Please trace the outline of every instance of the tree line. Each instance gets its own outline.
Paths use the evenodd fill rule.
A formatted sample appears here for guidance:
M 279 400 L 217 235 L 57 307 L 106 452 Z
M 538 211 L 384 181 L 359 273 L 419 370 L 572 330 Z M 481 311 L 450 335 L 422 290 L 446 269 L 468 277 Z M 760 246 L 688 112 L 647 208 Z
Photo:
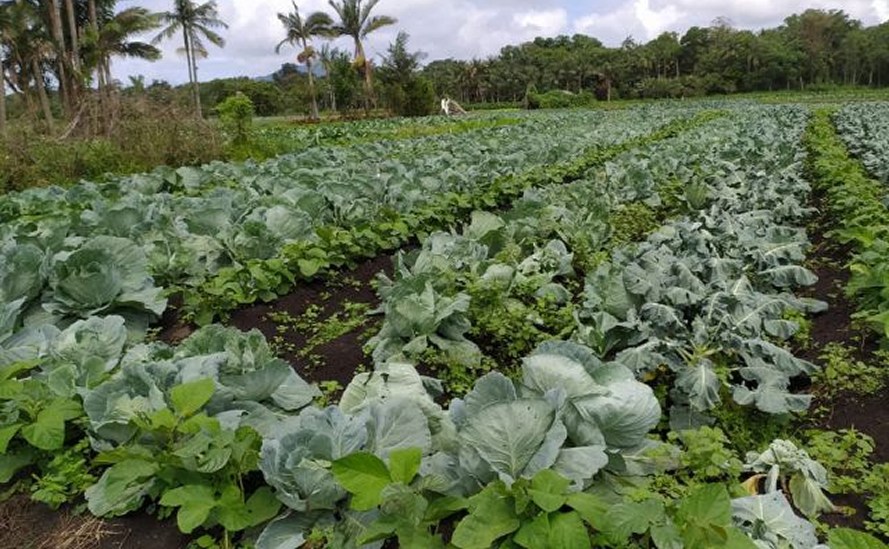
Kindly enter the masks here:
M 734 29 L 728 20 L 718 19 L 708 27 L 692 27 L 683 34 L 667 32 L 644 44 L 629 37 L 618 47 L 608 47 L 595 37 L 580 35 L 543 38 L 502 48 L 499 54 L 486 59 L 439 59 L 423 66 L 424 54 L 408 49 L 408 35 L 402 32 L 377 62 L 366 55 L 365 40 L 378 30 L 398 23 L 393 17 L 376 13 L 379 0 L 329 0 L 330 12 L 302 13 L 295 1 L 291 10 L 277 14 L 282 25 L 280 41 L 274 51 L 295 47 L 295 63 L 285 63 L 268 83 L 246 78 L 210 82 L 202 93 L 198 70 L 199 61 L 209 56 L 209 46 L 224 47 L 226 23 L 220 19 L 216 1 L 172 0 L 169 11 L 156 13 L 139 6 L 118 9 L 118 0 L 1 0 L 0 11 L 0 97 L 10 92 L 26 115 L 66 134 L 85 125 L 87 135 L 111 134 L 123 87 L 112 77 L 111 62 L 116 57 L 161 58 L 160 42 L 178 41 L 189 74 L 187 93 L 197 118 L 233 91 L 243 91 L 255 102 L 260 115 L 307 110 L 311 119 L 319 118 L 321 107 L 332 110 L 383 106 L 400 114 L 427 114 L 435 109 L 435 97 L 449 96 L 465 103 L 520 102 L 536 93 L 557 90 L 607 100 L 615 98 L 678 97 L 746 91 L 813 88 L 842 85 L 882 87 L 889 84 L 889 23 L 867 27 L 841 10 L 809 10 L 786 18 L 778 27 L 756 31 Z M 159 81 L 147 87 L 142 79 L 132 78 L 130 89 L 159 93 L 173 88 Z M 348 36 L 353 46 L 351 53 L 332 46 L 330 40 Z M 0 100 L 0 134 L 6 134 L 7 102 Z M 154 34 L 153 40 L 143 41 L 137 37 Z
M 219 18 L 217 1 L 173 0 L 168 12 L 152 12 L 143 7 L 128 7 L 118 11 L 118 0 L 1 0 L 0 5 L 0 98 L 6 98 L 10 91 L 33 120 L 41 117 L 51 134 L 60 119 L 69 124 L 64 136 L 81 125 L 85 111 L 91 115 L 88 134 L 110 134 L 120 87 L 111 75 L 111 60 L 116 57 L 133 57 L 155 61 L 161 57 L 160 42 L 180 40 L 188 71 L 190 95 L 197 117 L 204 113 L 198 75 L 198 62 L 209 55 L 208 46 L 225 47 L 225 39 L 221 33 L 229 26 Z M 332 74 L 332 65 L 343 61 L 343 54 L 337 50 L 316 51 L 311 41 L 316 37 L 332 38 L 347 36 L 354 40 L 354 54 L 349 61 L 349 70 L 363 79 L 365 87 L 363 98 L 367 109 L 376 104 L 370 59 L 365 56 L 364 41 L 374 31 L 397 22 L 394 18 L 372 13 L 380 0 L 330 0 L 335 17 L 319 11 L 303 18 L 294 2 L 292 12 L 277 14 L 284 28 L 284 37 L 277 50 L 288 44 L 299 48 L 298 62 L 307 66 L 313 118 L 318 118 L 313 65 L 319 58 L 325 66 L 325 74 Z M 7 133 L 7 103 L 0 100 L 0 136 Z M 153 40 L 143 41 L 137 38 L 153 31 L 157 33 Z M 145 87 L 142 79 L 130 79 L 134 87 Z
M 880 87 L 889 85 L 889 22 L 867 27 L 841 10 L 810 10 L 787 17 L 778 27 L 755 31 L 735 29 L 727 19 L 717 19 L 708 27 L 692 27 L 683 34 L 665 32 L 646 44 L 627 37 L 619 47 L 606 47 L 597 38 L 581 35 L 539 38 L 527 43 L 505 47 L 495 56 L 488 59 L 461 60 L 449 59 L 430 62 L 422 72 L 434 82 L 436 91 L 471 103 L 521 101 L 529 91 L 560 90 L 595 93 L 599 99 L 669 97 L 787 89 L 809 89 L 843 85 Z

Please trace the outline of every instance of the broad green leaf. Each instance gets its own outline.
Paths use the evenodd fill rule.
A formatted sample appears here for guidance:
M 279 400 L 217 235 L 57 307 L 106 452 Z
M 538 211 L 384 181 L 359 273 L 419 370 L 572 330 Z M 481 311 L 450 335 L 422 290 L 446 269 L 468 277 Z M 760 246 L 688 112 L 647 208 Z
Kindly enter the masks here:
M 566 504 L 573 509 L 578 512 L 585 521 L 598 530 L 603 530 L 602 526 L 605 521 L 605 516 L 610 506 L 599 498 L 591 494 L 581 492 L 568 495 L 566 499 Z
M 39 413 L 34 423 L 24 426 L 21 430 L 23 436 L 28 443 L 37 448 L 42 450 L 51 451 L 60 449 L 64 446 L 65 436 L 65 414 L 61 411 L 53 409 L 46 409 Z
M 830 531 L 828 538 L 831 549 L 887 549 L 889 546 L 871 535 L 864 532 L 854 530 L 847 528 L 838 528 Z
M 97 517 L 113 516 L 121 516 L 141 507 L 143 499 L 155 482 L 155 476 L 159 469 L 159 465 L 145 460 L 128 459 L 115 464 L 105 471 L 96 484 L 87 489 L 85 494 L 90 512 Z
M 163 506 L 179 508 L 177 515 L 177 524 L 182 532 L 188 534 L 205 523 L 209 517 L 212 510 L 217 506 L 216 493 L 211 487 L 204 485 L 185 485 L 165 492 L 159 502 Z
M 460 549 L 487 549 L 498 539 L 517 530 L 521 525 L 521 521 L 515 513 L 515 507 L 509 498 L 503 496 L 499 490 L 493 489 L 492 485 L 471 499 L 470 508 L 471 512 L 457 525 L 451 542 Z
M 640 502 L 628 502 L 612 506 L 606 513 L 601 529 L 617 542 L 627 541 L 633 534 L 640 535 L 648 531 L 651 525 L 659 522 L 665 518 L 664 504 L 657 500 L 651 499 Z
M 418 472 L 420 468 L 422 457 L 422 451 L 420 448 L 394 449 L 389 456 L 389 468 L 392 481 L 406 484 L 410 484 Z
M 6 454 L 9 443 L 22 427 L 22 424 L 14 424 L 0 428 L 0 455 Z
M 432 522 L 438 522 L 450 516 L 459 511 L 466 509 L 468 505 L 467 499 L 451 496 L 444 496 L 430 501 L 424 520 Z
M 687 546 L 683 541 L 683 539 L 673 522 L 669 520 L 663 524 L 652 525 L 650 532 L 653 541 L 658 549 L 682 549 Z
M 759 546 L 742 531 L 735 527 L 727 528 L 727 540 L 723 549 L 760 549 Z
M 701 486 L 680 502 L 678 513 L 689 521 L 701 525 L 709 524 L 714 525 L 729 526 L 731 519 L 730 498 L 725 486 L 718 484 Z
M 203 407 L 212 397 L 215 390 L 215 382 L 211 379 L 207 378 L 174 387 L 171 391 L 170 395 L 172 407 L 180 417 L 189 417 Z
M 532 500 L 538 507 L 546 512 L 552 512 L 557 510 L 563 506 L 566 501 L 566 497 L 565 493 L 570 485 L 570 481 L 551 470 L 543 470 L 535 475 L 531 481 L 531 486 L 527 491 Z
M 566 513 L 558 513 L 551 517 L 551 529 L 549 539 L 549 547 L 567 548 L 576 549 L 587 549 L 591 546 L 589 534 L 580 517 L 576 512 L 570 512 Z
M 542 547 L 550 547 L 549 541 L 552 528 L 549 513 L 541 513 L 529 522 L 525 522 L 515 535 L 512 540 L 520 546 L 528 549 L 532 549 Z
M 363 511 L 369 510 L 380 505 L 382 490 L 393 481 L 383 461 L 374 455 L 366 452 L 358 452 L 333 462 L 331 470 L 338 483 L 353 495 L 351 506 L 354 510 Z
M 528 549 L 546 548 L 587 549 L 591 547 L 589 535 L 579 515 L 575 511 L 566 513 L 546 513 L 538 515 L 533 521 L 524 524 L 512 540 L 517 544 Z
M 10 453 L 5 453 L 0 456 L 0 484 L 4 484 L 10 481 L 18 471 L 30 465 L 34 462 L 34 451 L 30 448 L 26 448 L 22 450 Z
M 255 526 L 266 522 L 275 517 L 281 508 L 282 504 L 275 496 L 273 491 L 268 487 L 261 487 L 248 498 L 246 505 L 251 518 L 251 522 L 250 526 Z
M 263 487 L 258 490 L 245 502 L 239 488 L 233 484 L 223 489 L 214 511 L 217 520 L 221 526 L 230 531 L 240 531 L 267 522 L 275 517 L 282 506 L 269 487 Z

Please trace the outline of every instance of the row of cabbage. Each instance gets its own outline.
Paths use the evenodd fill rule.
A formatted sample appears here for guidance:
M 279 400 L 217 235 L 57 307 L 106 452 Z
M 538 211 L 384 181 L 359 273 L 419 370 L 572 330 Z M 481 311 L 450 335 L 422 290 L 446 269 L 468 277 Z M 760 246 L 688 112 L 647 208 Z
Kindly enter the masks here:
M 167 303 L 159 289 L 196 286 L 225 266 L 275 256 L 286 243 L 318 241 L 320 226 L 340 226 L 345 229 L 385 217 L 387 211 L 409 212 L 440 195 L 462 196 L 480 192 L 488 182 L 548 163 L 557 163 L 593 145 L 614 143 L 645 132 L 681 115 L 684 111 L 642 110 L 629 112 L 542 115 L 522 125 L 461 135 L 348 148 L 321 147 L 260 164 L 212 164 L 199 168 L 183 168 L 127 177 L 103 184 L 83 183 L 69 189 L 36 189 L 0 197 L 0 297 L 8 313 L 32 325 L 113 313 L 124 316 L 138 332 L 162 313 Z
M 507 113 L 495 112 L 481 112 L 459 117 L 432 116 L 416 118 L 396 118 L 347 121 L 322 124 L 287 124 L 279 120 L 272 120 L 265 123 L 257 123 L 251 134 L 251 138 L 255 144 L 270 151 L 294 152 L 322 145 L 346 145 L 392 139 L 409 139 L 417 137 L 465 132 L 476 129 L 521 123 L 530 114 L 526 111 L 512 111 Z
M 825 208 L 831 215 L 834 227 L 830 236 L 844 246 L 849 245 L 852 256 L 849 267 L 851 276 L 846 288 L 846 293 L 857 301 L 858 317 L 866 321 L 882 337 L 889 337 L 889 301 L 886 296 L 889 285 L 889 211 L 887 207 L 887 182 L 880 163 L 885 161 L 885 152 L 880 148 L 885 139 L 884 134 L 859 134 L 862 127 L 873 127 L 889 123 L 889 109 L 883 103 L 836 111 L 826 110 L 818 112 L 807 142 L 811 158 L 810 171 L 819 190 L 823 191 Z M 870 118 L 853 123 L 848 117 L 855 112 L 870 114 Z
M 743 343 L 709 350 L 699 358 L 713 362 L 736 357 L 736 368 L 772 372 L 768 353 L 779 347 L 748 335 L 755 326 L 776 339 L 794 330 L 777 309 L 814 305 L 779 292 L 791 282 L 811 282 L 811 275 L 795 265 L 805 247 L 804 233 L 781 225 L 799 220 L 807 187 L 798 177 L 798 150 L 792 145 L 805 116 L 798 110 L 763 109 L 619 159 L 567 189 L 563 199 L 535 190 L 505 216 L 476 215 L 472 224 L 477 241 L 436 234 L 428 242 L 450 243 L 465 258 L 480 257 L 477 245 L 495 246 L 509 235 L 528 234 L 528 250 L 506 243 L 498 260 L 475 272 L 495 284 L 528 284 L 544 298 L 558 302 L 574 290 L 564 279 L 573 260 L 564 253 L 574 241 L 567 237 L 559 244 L 542 228 L 573 220 L 607 243 L 609 230 L 595 229 L 619 204 L 644 199 L 665 180 L 678 178 L 688 217 L 672 221 L 638 247 L 630 247 L 590 273 L 574 342 L 547 342 L 522 358 L 516 381 L 494 372 L 477 380 L 466 395 L 443 408 L 436 400 L 442 384 L 420 375 L 411 363 L 381 357 L 374 372 L 357 375 L 336 406 L 318 406 L 320 392 L 274 355 L 261 335 L 214 326 L 202 329 L 176 348 L 158 343 L 131 345 L 122 316 L 93 317 L 62 329 L 49 325 L 19 329 L 14 315 L 0 315 L 0 482 L 31 464 L 51 463 L 59 456 L 81 455 L 89 470 L 67 467 L 64 479 L 40 477 L 34 494 L 64 499 L 84 488 L 90 511 L 99 516 L 120 516 L 152 503 L 164 514 L 175 512 L 182 531 L 220 528 L 226 535 L 259 527 L 284 511 L 258 534 L 258 548 L 283 549 L 318 543 L 319 537 L 334 547 L 380 547 L 385 538 L 397 537 L 402 547 L 443 547 L 432 527 L 448 516 L 460 518 L 451 542 L 461 549 L 511 543 L 524 547 L 626 546 L 641 535 L 659 547 L 816 547 L 813 525 L 795 516 L 777 486 L 790 484 L 796 506 L 813 514 L 825 506 L 823 468 L 784 441 L 748 458 L 745 471 L 769 474 L 769 494 L 731 499 L 724 486 L 702 487 L 677 507 L 654 500 L 637 501 L 619 487 L 639 486 L 642 478 L 678 466 L 682 450 L 649 437 L 662 418 L 662 405 L 645 379 L 655 349 L 666 365 L 676 365 L 665 347 L 687 349 L 697 335 L 720 329 Z M 687 365 L 702 377 L 701 390 L 672 400 L 693 407 L 701 395 L 712 395 L 706 363 Z M 405 316 L 456 297 L 428 295 L 403 305 Z M 431 348 L 461 329 L 458 322 L 428 338 Z M 541 208 L 543 197 L 556 205 L 544 216 L 512 214 Z M 759 161 L 786 167 L 773 175 L 760 170 Z M 440 312 L 445 317 L 461 306 L 454 303 Z M 752 349 L 768 351 L 746 363 Z M 443 261 L 443 254 L 428 254 L 429 261 Z M 531 501 L 539 515 L 525 515 Z M 591 190 L 610 198 L 593 200 Z
M 512 210 L 501 215 L 479 214 L 459 233 L 435 233 L 428 238 L 419 252 L 400 258 L 394 280 L 384 279 L 381 291 L 385 319 L 381 332 L 371 342 L 377 363 L 394 360 L 435 362 L 477 371 L 484 360 L 480 347 L 492 334 L 472 333 L 473 326 L 521 309 L 524 322 L 540 324 L 539 337 L 566 337 L 581 345 L 561 358 L 547 358 L 547 366 L 531 375 L 528 371 L 537 359 L 522 359 L 519 373 L 525 387 L 540 387 L 539 377 L 560 386 L 581 403 L 563 411 L 573 444 L 598 446 L 604 452 L 630 448 L 640 455 L 646 433 L 658 423 L 660 412 L 644 384 L 604 388 L 595 373 L 605 363 L 616 372 L 616 379 L 637 379 L 668 388 L 670 427 L 677 432 L 713 424 L 710 415 L 728 400 L 775 415 L 806 410 L 811 397 L 790 392 L 792 378 L 813 373 L 815 366 L 794 356 L 783 344 L 800 329 L 793 317 L 825 309 L 823 303 L 796 296 L 793 291 L 818 280 L 803 265 L 809 244 L 802 226 L 810 211 L 806 206 L 810 187 L 802 177 L 802 152 L 799 142 L 809 114 L 802 109 L 761 107 L 706 125 L 698 130 L 624 155 L 566 188 L 531 190 Z M 615 235 L 614 217 L 634 201 L 678 215 L 638 244 L 609 249 Z M 601 390 L 614 399 L 603 407 L 623 418 L 617 425 L 629 438 L 616 444 L 595 427 L 571 433 L 571 425 L 602 413 L 592 395 Z M 822 471 L 807 478 L 813 498 L 799 507 L 811 516 L 833 508 L 820 491 L 827 484 Z M 810 526 L 807 536 L 797 537 L 793 528 L 762 534 L 763 547 L 814 544 Z M 539 299 L 573 312 L 571 328 L 540 313 Z M 596 266 L 577 261 L 576 251 L 610 250 L 610 258 Z M 527 433 L 529 422 L 515 411 L 516 422 L 501 426 L 500 433 Z M 746 501 L 766 502 L 789 511 L 786 500 L 773 493 Z M 497 294 L 499 300 L 474 311 L 471 300 Z M 585 276 L 585 286 L 579 296 L 572 293 L 572 277 Z M 506 442 L 488 431 L 494 445 Z M 523 335 L 519 326 L 511 337 Z
M 799 139 L 807 114 L 795 109 L 762 109 L 716 121 L 681 136 L 626 153 L 570 186 L 531 190 L 509 211 L 499 216 L 480 212 L 460 233 L 433 233 L 418 252 L 399 258 L 395 280 L 384 279 L 381 291 L 385 320 L 380 334 L 371 342 L 377 362 L 390 359 L 429 360 L 429 351 L 445 356 L 439 362 L 477 369 L 483 360 L 480 348 L 467 337 L 475 323 L 490 324 L 489 316 L 504 317 L 517 310 L 519 319 L 542 325 L 538 338 L 572 334 L 605 357 L 618 352 L 642 376 L 653 374 L 660 365 L 671 365 L 681 397 L 671 413 L 688 420 L 690 403 L 695 412 L 704 412 L 718 404 L 727 364 L 714 364 L 731 358 L 742 363 L 734 380 L 735 399 L 772 413 L 804 410 L 807 399 L 786 392 L 791 377 L 810 372 L 812 368 L 766 340 L 791 338 L 798 326 L 783 317 L 792 312 L 813 312 L 824 305 L 795 297 L 788 291 L 815 282 L 814 275 L 801 266 L 808 243 L 800 226 L 809 211 L 804 204 L 809 186 L 800 177 Z M 667 215 L 687 213 L 663 226 L 640 245 L 615 249 L 627 212 L 636 216 L 630 223 L 652 213 L 650 207 Z M 566 317 L 576 297 L 566 286 L 576 276 L 586 276 L 583 305 Z M 564 313 L 555 321 L 540 314 L 539 300 L 548 301 Z M 611 251 L 611 259 L 597 266 L 597 252 Z M 481 343 L 497 334 L 475 333 Z M 484 300 L 484 308 L 473 308 L 472 299 Z M 520 325 L 508 337 L 521 336 Z
M 853 103 L 845 105 L 834 115 L 833 119 L 843 141 L 850 152 L 861 161 L 871 175 L 884 184 L 889 184 L 889 159 L 885 153 L 889 148 L 889 102 L 873 102 L 871 103 Z

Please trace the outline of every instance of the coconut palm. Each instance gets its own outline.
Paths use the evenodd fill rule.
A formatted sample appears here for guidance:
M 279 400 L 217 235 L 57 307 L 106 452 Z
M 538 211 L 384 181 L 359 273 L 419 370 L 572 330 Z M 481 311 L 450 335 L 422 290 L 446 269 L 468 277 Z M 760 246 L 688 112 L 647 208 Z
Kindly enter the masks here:
M 314 12 L 304 19 L 300 14 L 298 6 L 293 1 L 293 11 L 289 13 L 280 13 L 276 14 L 286 30 L 286 38 L 277 45 L 275 50 L 278 54 L 283 46 L 289 44 L 303 49 L 297 56 L 298 62 L 306 64 L 311 98 L 311 120 L 319 120 L 319 112 L 315 88 L 313 69 L 313 61 L 317 54 L 310 42 L 314 36 L 331 36 L 333 21 L 329 15 L 323 12 Z
M 208 54 L 204 39 L 218 47 L 224 47 L 225 41 L 223 37 L 216 33 L 213 29 L 228 28 L 227 24 L 218 18 L 217 2 L 213 0 L 198 5 L 192 0 L 174 0 L 173 10 L 159 14 L 161 24 L 166 26 L 154 39 L 152 43 L 156 44 L 169 39 L 182 32 L 184 45 L 182 49 L 186 56 L 189 72 L 189 80 L 192 86 L 196 111 L 199 118 L 202 114 L 199 85 L 197 73 L 197 57 L 205 58 Z
M 375 102 L 373 95 L 372 66 L 366 55 L 362 40 L 375 31 L 384 27 L 396 24 L 398 19 L 385 15 L 371 16 L 373 10 L 380 0 L 342 0 L 338 1 L 329 0 L 329 4 L 339 17 L 339 21 L 333 25 L 332 30 L 336 35 L 352 37 L 355 46 L 354 61 L 355 65 L 363 70 L 365 86 L 365 109 L 369 108 L 368 102 Z
M 116 14 L 102 24 L 96 33 L 89 31 L 86 35 L 83 46 L 85 58 L 89 66 L 95 68 L 101 86 L 111 84 L 110 62 L 112 57 L 129 57 L 154 61 L 161 57 L 161 51 L 154 45 L 136 40 L 132 40 L 132 37 L 144 34 L 159 27 L 159 16 L 142 7 L 131 7 Z
M 14 84 L 14 89 L 21 91 L 31 112 L 33 105 L 30 94 L 32 80 L 48 129 L 53 130 L 53 116 L 45 82 L 45 64 L 52 56 L 55 46 L 49 32 L 40 16 L 37 4 L 20 0 L 7 0 L 0 4 L 0 11 L 3 15 L 0 24 L 0 39 L 8 55 L 8 68 L 10 79 Z

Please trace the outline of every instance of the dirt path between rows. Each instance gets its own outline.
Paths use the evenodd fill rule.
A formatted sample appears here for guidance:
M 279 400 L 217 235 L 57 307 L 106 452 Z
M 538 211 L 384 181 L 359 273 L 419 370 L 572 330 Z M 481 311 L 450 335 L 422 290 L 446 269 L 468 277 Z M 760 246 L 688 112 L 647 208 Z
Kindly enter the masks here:
M 855 305 L 844 294 L 850 275 L 847 265 L 850 258 L 849 249 L 826 237 L 832 225 L 826 214 L 821 214 L 815 221 L 809 235 L 813 248 L 810 254 L 814 261 L 810 266 L 820 280 L 803 294 L 827 302 L 830 309 L 812 319 L 810 348 L 797 354 L 802 358 L 823 366 L 820 356 L 826 346 L 833 343 L 856 349 L 854 358 L 866 362 L 874 361 L 873 352 L 878 349 L 878 341 L 873 332 L 855 325 L 852 317 L 856 310 Z M 872 437 L 876 443 L 872 458 L 877 463 L 889 462 L 889 386 L 876 394 L 867 396 L 845 393 L 834 399 L 817 398 L 811 409 L 825 408 L 828 412 L 817 419 L 809 427 L 829 430 L 854 429 Z M 831 525 L 863 529 L 868 511 L 865 497 L 857 495 L 835 495 L 830 498 L 836 505 L 854 508 L 856 512 L 850 516 L 839 514 L 824 515 L 823 519 Z M 815 198 L 815 206 L 822 212 L 827 212 L 821 205 L 821 198 Z

